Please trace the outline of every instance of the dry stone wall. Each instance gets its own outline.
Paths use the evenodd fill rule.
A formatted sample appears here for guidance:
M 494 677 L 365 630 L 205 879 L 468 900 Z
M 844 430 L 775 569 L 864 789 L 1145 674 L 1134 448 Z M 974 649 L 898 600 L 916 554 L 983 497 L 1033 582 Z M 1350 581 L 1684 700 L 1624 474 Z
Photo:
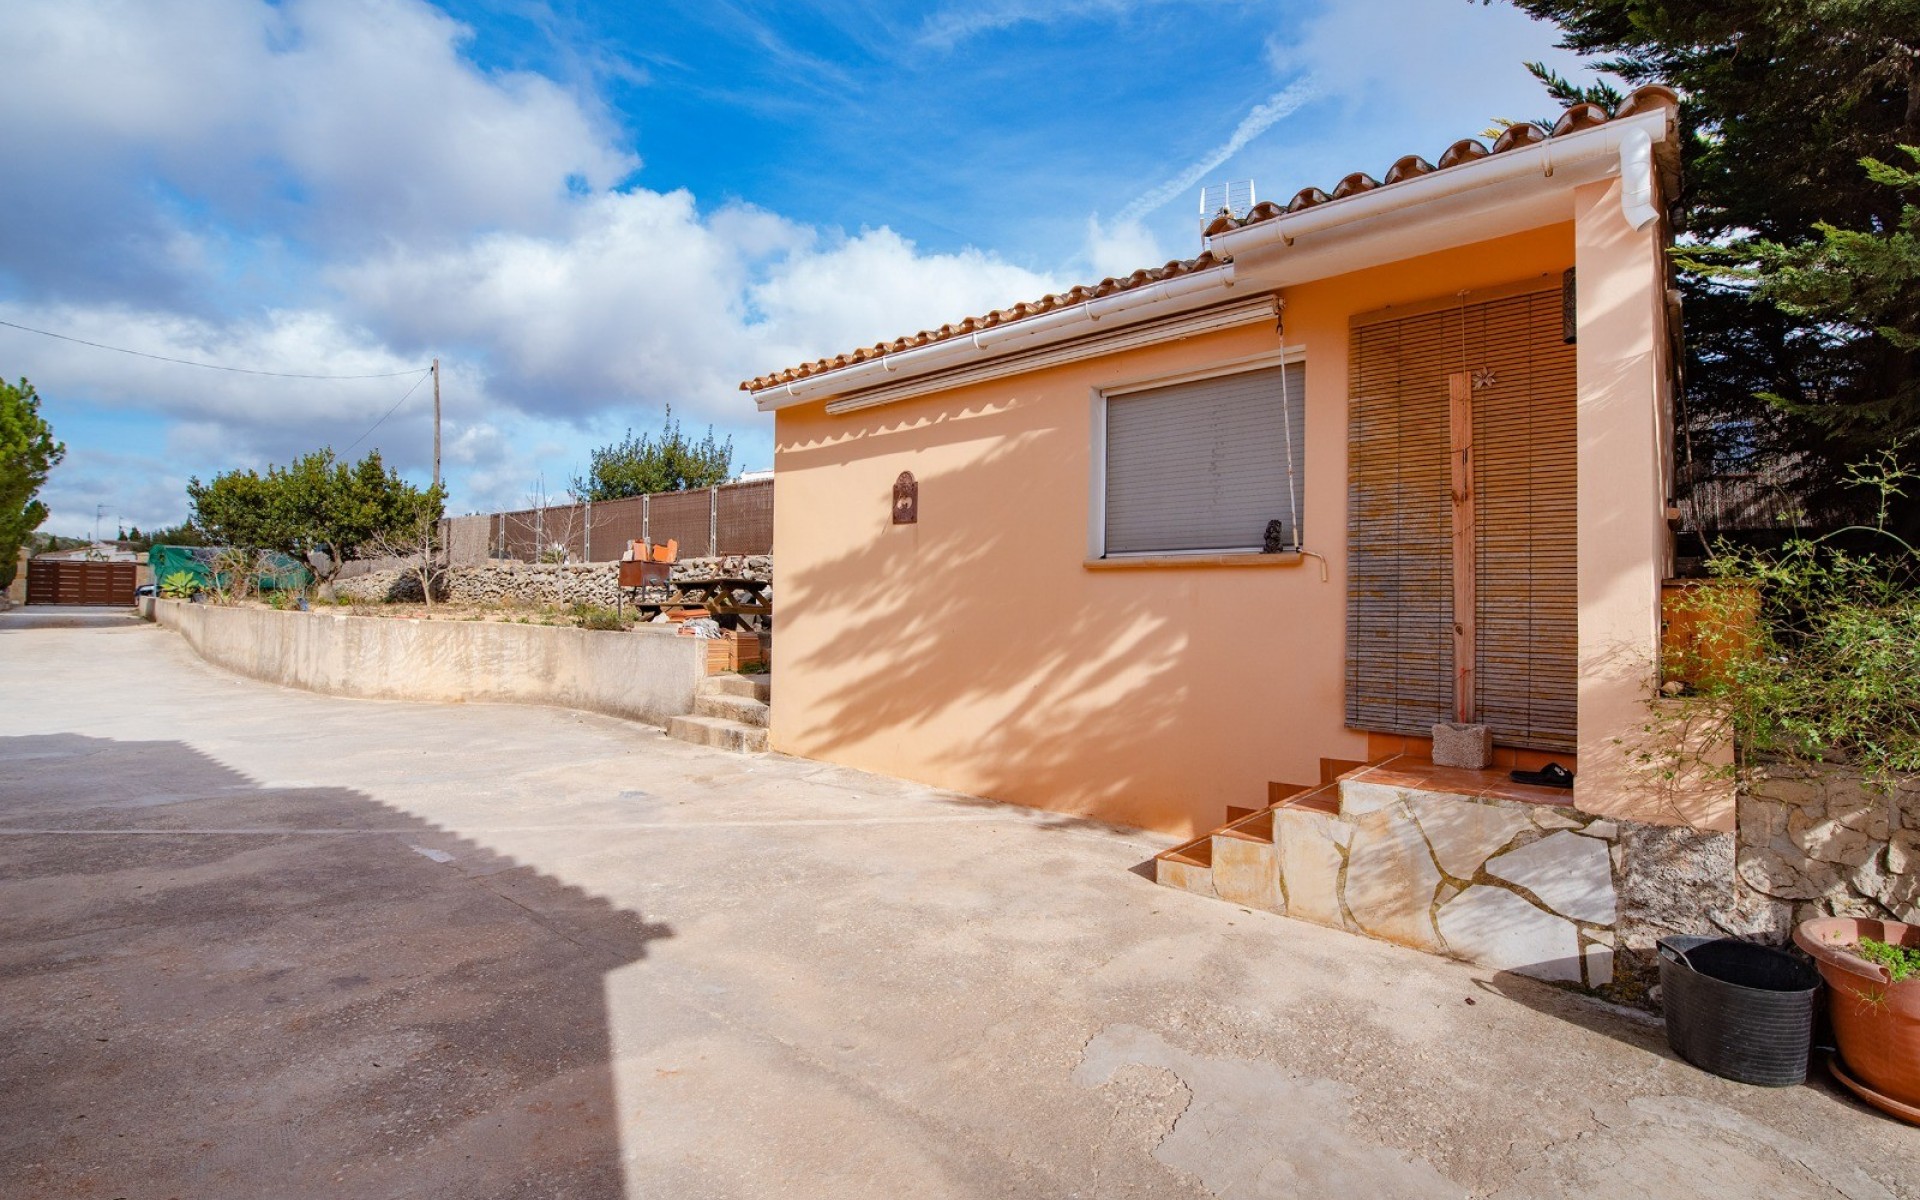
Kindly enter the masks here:
M 579 603 L 614 608 L 617 596 L 618 563 L 570 564 L 528 564 L 505 559 L 475 565 L 450 567 L 437 599 L 480 605 L 564 606 Z M 411 602 L 421 599 L 419 579 L 397 569 L 382 569 L 336 581 L 333 588 L 338 597 L 362 603 Z M 756 555 L 685 559 L 672 565 L 672 577 L 676 584 L 692 584 L 723 577 L 773 580 L 772 556 Z M 663 600 L 666 589 L 629 590 L 625 599 Z
M 1920 780 L 1906 780 L 1887 788 L 1871 786 L 1854 770 L 1832 767 L 1809 768 L 1790 764 L 1763 764 L 1748 773 L 1739 797 L 1736 872 L 1742 887 L 1773 905 L 1782 932 L 1803 920 L 1824 916 L 1859 916 L 1920 923 Z

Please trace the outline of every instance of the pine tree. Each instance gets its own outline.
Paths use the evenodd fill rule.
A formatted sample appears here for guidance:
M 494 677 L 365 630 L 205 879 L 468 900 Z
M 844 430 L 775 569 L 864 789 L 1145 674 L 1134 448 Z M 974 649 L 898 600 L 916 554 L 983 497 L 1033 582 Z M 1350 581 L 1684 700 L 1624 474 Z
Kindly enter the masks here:
M 1657 81 L 1681 93 L 1683 185 L 1676 212 L 1687 345 L 1685 411 L 1696 455 L 1726 469 L 1762 460 L 1803 466 L 1813 510 L 1831 521 L 1846 520 L 1877 499 L 1850 487 L 1846 468 L 1891 443 L 1920 453 L 1920 404 L 1914 400 L 1920 350 L 1892 333 L 1911 332 L 1913 280 L 1903 276 L 1898 246 L 1907 206 L 1887 164 L 1903 161 L 1902 145 L 1920 145 L 1920 0 L 1718 0 L 1711 4 L 1676 4 L 1668 0 L 1513 0 L 1521 10 L 1562 27 L 1561 46 L 1598 59 L 1594 66 L 1634 86 Z M 1920 497 L 1893 513 L 1895 523 L 1910 532 L 1920 526 Z M 1835 302 L 1833 288 L 1844 278 L 1849 299 Z M 1714 254 L 1686 253 L 1689 246 L 1714 246 Z M 1866 241 L 1831 240 L 1841 230 Z

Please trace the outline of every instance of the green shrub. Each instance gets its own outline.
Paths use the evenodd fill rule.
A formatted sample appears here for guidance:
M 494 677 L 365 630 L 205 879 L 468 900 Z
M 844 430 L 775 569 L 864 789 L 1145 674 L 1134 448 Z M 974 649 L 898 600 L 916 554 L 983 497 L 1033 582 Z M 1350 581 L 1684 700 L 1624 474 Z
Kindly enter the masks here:
M 174 599 L 190 599 L 199 589 L 197 578 L 192 572 L 181 570 L 170 573 L 159 582 L 158 591 L 162 596 Z
M 1709 565 L 1714 576 L 1745 586 L 1708 590 L 1700 604 L 1721 604 L 1719 644 L 1706 650 L 1723 658 L 1728 668 L 1697 686 L 1695 694 L 1727 714 L 1741 751 L 1814 762 L 1849 761 L 1879 783 L 1920 772 L 1920 577 L 1920 553 L 1884 529 L 1885 499 L 1879 525 L 1840 532 L 1853 537 L 1868 535 L 1885 550 L 1852 552 L 1834 545 L 1835 536 L 1793 539 L 1774 551 L 1718 547 Z M 1880 488 L 1883 497 L 1897 496 L 1906 477 L 1890 451 L 1883 461 L 1854 469 L 1856 480 Z
M 615 631 L 626 629 L 629 620 L 614 609 L 599 605 L 577 602 L 570 607 L 570 615 L 579 626 L 586 629 Z

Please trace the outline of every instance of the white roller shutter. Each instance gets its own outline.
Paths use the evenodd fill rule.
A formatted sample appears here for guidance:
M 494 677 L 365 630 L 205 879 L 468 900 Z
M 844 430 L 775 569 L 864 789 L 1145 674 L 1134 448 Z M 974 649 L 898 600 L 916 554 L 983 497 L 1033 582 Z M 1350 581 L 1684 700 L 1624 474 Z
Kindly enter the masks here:
M 1112 396 L 1107 400 L 1105 551 L 1110 554 L 1261 549 L 1268 521 L 1281 520 L 1288 544 L 1296 542 L 1304 479 L 1304 366 L 1294 363 Z

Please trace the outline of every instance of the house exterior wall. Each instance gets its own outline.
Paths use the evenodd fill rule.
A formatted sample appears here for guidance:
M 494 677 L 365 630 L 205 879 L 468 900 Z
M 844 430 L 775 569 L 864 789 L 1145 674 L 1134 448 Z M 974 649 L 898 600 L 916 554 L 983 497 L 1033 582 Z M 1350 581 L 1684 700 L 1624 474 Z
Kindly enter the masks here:
M 1577 482 L 1579 642 L 1577 806 L 1586 812 L 1661 825 L 1683 825 L 1723 832 L 1734 828 L 1734 790 L 1710 755 L 1689 759 L 1655 743 L 1683 732 L 1658 720 L 1653 694 L 1661 643 L 1659 589 L 1671 566 L 1672 536 L 1664 514 L 1671 489 L 1671 385 L 1663 230 L 1657 221 L 1635 232 L 1621 216 L 1619 180 L 1584 185 L 1575 192 L 1579 329 L 1577 431 L 1582 469 Z M 1662 769 L 1640 765 L 1651 752 Z M 1676 760 L 1682 765 L 1677 779 L 1666 775 Z
M 1263 805 L 1268 781 L 1317 782 L 1319 758 L 1365 758 L 1366 736 L 1343 727 L 1348 320 L 1356 314 L 1560 272 L 1575 264 L 1576 228 L 1572 221 L 1283 290 L 1285 333 L 1256 325 L 832 417 L 819 402 L 777 413 L 775 548 L 782 562 L 778 633 L 780 689 L 771 727 L 774 749 L 910 778 L 963 792 L 1186 836 L 1221 823 L 1225 805 Z M 1303 347 L 1307 379 L 1303 541 L 1313 557 L 1238 567 L 1089 568 L 1087 559 L 1097 389 Z M 907 470 L 919 483 L 919 523 L 891 525 L 892 484 Z M 1258 263 L 1242 264 L 1247 295 L 1260 292 Z

